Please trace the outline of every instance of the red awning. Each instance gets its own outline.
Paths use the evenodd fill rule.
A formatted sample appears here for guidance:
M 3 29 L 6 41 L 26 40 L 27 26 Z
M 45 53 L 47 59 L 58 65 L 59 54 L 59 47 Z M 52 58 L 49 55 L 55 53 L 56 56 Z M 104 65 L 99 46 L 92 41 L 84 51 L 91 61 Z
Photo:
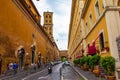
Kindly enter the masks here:
M 93 43 L 93 45 L 88 48 L 88 55 L 92 55 L 96 54 L 96 50 L 95 43 Z

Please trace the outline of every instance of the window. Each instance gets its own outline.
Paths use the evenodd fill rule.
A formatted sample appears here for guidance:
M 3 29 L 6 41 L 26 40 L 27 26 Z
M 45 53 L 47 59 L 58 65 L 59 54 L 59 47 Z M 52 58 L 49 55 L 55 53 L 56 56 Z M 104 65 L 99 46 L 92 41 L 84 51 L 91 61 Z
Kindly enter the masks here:
M 95 9 L 97 17 L 101 16 L 100 15 L 100 12 L 98 0 L 97 2 L 96 0 L 95 7 L 96 11 Z
M 48 15 L 46 15 L 46 18 L 48 18 Z
M 46 20 L 46 24 L 48 21 L 49 20 Z
M 90 21 L 90 26 L 94 25 L 93 24 L 92 14 L 91 13 L 89 17 Z
M 86 35 L 88 32 L 88 24 L 86 21 L 85 27 L 86 26 L 85 30 L 86 28 Z
M 51 18 L 51 15 L 49 15 L 49 18 Z
M 49 20 L 49 23 L 51 23 L 51 20 Z
M 50 35 L 53 35 L 51 34 L 53 33 L 49 32 Z
M 89 49 L 90 45 L 88 42 L 88 47 Z
M 46 29 L 46 27 L 43 28 Z
M 100 33 L 99 38 L 101 51 L 104 49 L 104 38 L 103 33 Z
M 52 28 L 50 26 L 49 28 L 50 32 Z
M 102 2 L 102 7 L 104 10 L 104 4 Z

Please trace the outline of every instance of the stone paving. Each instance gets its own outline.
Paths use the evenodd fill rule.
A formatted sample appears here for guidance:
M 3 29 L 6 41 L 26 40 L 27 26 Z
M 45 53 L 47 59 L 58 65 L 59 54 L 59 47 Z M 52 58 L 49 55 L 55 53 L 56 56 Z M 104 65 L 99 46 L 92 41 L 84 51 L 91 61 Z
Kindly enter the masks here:
M 85 80 L 77 73 L 76 73 L 74 69 L 70 66 L 66 66 L 62 68 L 62 70 L 63 80 Z
M 85 71 L 76 66 L 71 65 L 76 71 L 77 72 L 80 74 L 82 74 L 86 79 L 87 80 L 105 80 L 105 79 L 100 77 L 96 77 L 93 73 L 94 72 Z
M 97 77 L 92 73 L 94 72 L 92 72 L 81 70 L 79 67 L 72 65 L 68 66 L 64 66 L 62 69 L 63 80 L 105 80 L 105 79 L 98 77 Z M 32 75 L 31 73 L 28 79 L 24 79 L 27 80 L 60 80 L 60 69 L 62 66 L 62 64 L 59 64 L 53 67 L 53 72 L 50 74 L 48 74 L 47 69 L 43 69 L 45 70 L 39 72 L 39 70 L 37 74 L 37 71 L 32 77 Z M 18 79 L 16 80 L 21 80 L 21 78 L 19 79 L 17 78 L 22 76 L 21 75 L 21 73 L 23 75 L 27 73 L 25 71 L 24 74 L 21 72 L 17 74 L 9 77 L 5 79 L 5 78 L 4 76 L 4 80 L 14 80 Z M 0 80 L 2 80 L 3 77 L 0 77 Z M 20 76 L 18 76 L 19 74 L 20 74 Z M 9 78 L 12 77 L 14 78 Z

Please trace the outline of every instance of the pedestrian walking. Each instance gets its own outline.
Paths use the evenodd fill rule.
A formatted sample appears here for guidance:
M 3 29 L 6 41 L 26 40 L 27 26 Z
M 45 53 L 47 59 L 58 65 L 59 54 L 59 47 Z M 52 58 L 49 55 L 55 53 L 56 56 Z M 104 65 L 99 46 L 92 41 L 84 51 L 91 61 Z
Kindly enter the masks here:
M 37 64 L 35 62 L 34 65 L 34 69 L 36 73 L 37 68 Z
M 16 74 L 17 73 L 18 65 L 16 62 L 14 63 L 13 64 L 14 74 Z
M 41 66 L 41 62 L 39 60 L 37 64 L 38 68 L 42 67 Z
M 13 69 L 13 64 L 10 60 L 9 66 L 9 70 L 12 71 Z
M 2 57 L 0 53 L 0 76 L 2 72 Z

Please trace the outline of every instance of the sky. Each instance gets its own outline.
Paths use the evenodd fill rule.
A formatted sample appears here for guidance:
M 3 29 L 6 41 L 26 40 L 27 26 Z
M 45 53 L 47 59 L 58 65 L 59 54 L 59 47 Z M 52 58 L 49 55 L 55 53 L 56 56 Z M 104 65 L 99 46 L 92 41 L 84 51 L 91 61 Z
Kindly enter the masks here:
M 48 12 L 53 12 L 53 36 L 57 45 L 59 46 L 57 47 L 61 50 L 66 50 L 68 46 L 68 39 L 69 25 L 70 21 L 71 7 L 71 1 L 73 0 L 42 0 L 36 1 L 38 0 L 32 0 L 36 7 L 38 11 L 42 18 L 41 19 L 41 23 L 43 26 L 43 12 L 50 11 Z

